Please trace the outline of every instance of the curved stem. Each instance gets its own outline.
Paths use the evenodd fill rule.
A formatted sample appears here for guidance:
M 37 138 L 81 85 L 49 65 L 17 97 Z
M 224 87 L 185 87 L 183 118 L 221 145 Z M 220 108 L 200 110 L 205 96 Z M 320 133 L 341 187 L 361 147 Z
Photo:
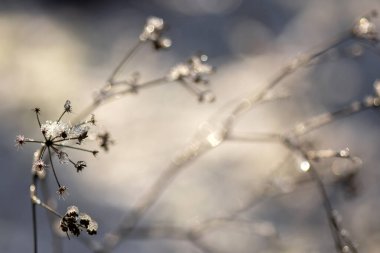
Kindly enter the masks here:
M 49 158 L 52 168 L 53 173 L 57 184 L 60 189 L 61 185 L 56 174 L 56 173 L 52 159 L 52 156 L 51 151 L 49 146 L 48 148 Z
M 143 42 L 139 40 L 131 50 L 127 53 L 114 70 L 111 74 L 109 78 L 107 80 L 108 83 L 111 84 L 112 84 L 114 80 L 115 82 L 115 78 L 119 72 L 120 72 L 122 68 L 133 55 L 137 50 L 143 43 Z

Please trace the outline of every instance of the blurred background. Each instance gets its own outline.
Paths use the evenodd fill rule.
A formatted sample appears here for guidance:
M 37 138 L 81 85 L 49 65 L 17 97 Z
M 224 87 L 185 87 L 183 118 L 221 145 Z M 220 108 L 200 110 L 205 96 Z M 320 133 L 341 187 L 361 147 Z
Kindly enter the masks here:
M 99 129 L 109 131 L 115 141 L 109 152 L 101 152 L 97 158 L 72 152 L 73 157 L 86 160 L 88 167 L 80 175 L 67 165 L 58 168 L 59 177 L 69 189 L 70 195 L 64 200 L 57 200 L 57 209 L 63 214 L 69 205 L 76 205 L 99 222 L 99 233 L 94 239 L 99 240 L 118 225 L 134 204 L 140 199 L 175 156 L 190 140 L 200 125 L 229 101 L 261 88 L 286 63 L 299 54 L 334 38 L 351 27 L 357 18 L 373 9 L 380 10 L 380 4 L 375 0 L 266 0 L 214 0 L 80 1 L 68 0 L 12 1 L 0 0 L 0 137 L 0 158 L 3 175 L 0 179 L 0 197 L 2 205 L 0 212 L 0 252 L 32 252 L 32 225 L 29 192 L 31 162 L 36 146 L 28 145 L 19 150 L 13 145 L 17 134 L 39 140 L 40 133 L 32 108 L 40 106 L 42 121 L 58 118 L 66 100 L 71 99 L 74 116 L 92 101 L 94 92 L 100 89 L 123 56 L 137 41 L 148 16 L 162 17 L 169 25 L 168 35 L 174 43 L 170 50 L 157 52 L 147 45 L 139 51 L 127 67 L 125 76 L 139 70 L 143 81 L 164 76 L 172 66 L 199 51 L 206 53 L 217 71 L 211 78 L 210 84 L 218 99 L 213 104 L 202 104 L 182 86 L 172 83 L 147 89 L 106 104 L 95 111 Z M 226 142 L 189 165 L 170 185 L 141 223 L 147 226 L 154 224 L 170 224 L 186 228 L 195 226 L 210 218 L 225 216 L 244 205 L 254 192 L 261 192 L 272 175 L 270 170 L 284 159 L 286 151 L 281 145 L 272 143 Z M 201 240 L 217 252 L 333 252 L 334 246 L 318 193 L 312 183 L 297 187 L 292 184 L 292 179 L 302 174 L 291 160 L 281 167 L 276 177 L 292 192 L 264 201 L 238 216 L 248 222 L 212 227 Z M 235 127 L 242 132 L 281 132 L 314 115 L 342 107 L 373 92 L 373 83 L 379 76 L 380 56 L 354 43 L 346 43 L 321 60 L 299 71 L 283 83 L 279 89 L 291 94 L 290 98 L 260 106 L 242 117 Z M 344 224 L 359 247 L 359 252 L 376 252 L 380 242 L 379 195 L 379 114 L 375 111 L 369 111 L 335 122 L 305 136 L 316 147 L 342 149 L 347 147 L 364 161 L 358 177 L 358 193 L 348 199 L 337 183 L 325 180 L 334 206 L 340 211 Z M 188 241 L 160 239 L 131 240 L 119 246 L 114 252 L 202 252 Z M 38 208 L 39 247 L 41 252 L 53 252 L 52 238 L 45 211 Z M 62 240 L 64 252 L 91 252 L 76 239 L 69 240 L 63 235 Z M 55 192 L 55 182 L 50 174 L 51 191 Z

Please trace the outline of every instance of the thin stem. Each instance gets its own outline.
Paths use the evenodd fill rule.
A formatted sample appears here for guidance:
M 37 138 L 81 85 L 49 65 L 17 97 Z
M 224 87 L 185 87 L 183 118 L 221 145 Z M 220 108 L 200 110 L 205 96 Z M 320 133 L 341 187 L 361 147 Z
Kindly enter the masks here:
M 143 43 L 142 41 L 138 41 L 134 47 L 129 51 L 126 53 L 124 57 L 116 67 L 107 80 L 108 83 L 111 84 L 112 84 L 116 76 L 121 70 L 122 68 L 133 55 L 137 50 Z
M 307 158 L 307 152 L 300 147 L 297 143 L 286 139 L 284 139 L 283 143 L 285 147 L 294 152 L 299 154 L 308 162 L 310 166 L 307 172 L 311 175 L 311 177 L 316 184 L 319 193 L 322 199 L 324 208 L 329 224 L 331 233 L 334 240 L 335 245 L 337 253 L 342 253 L 345 246 L 349 246 L 353 253 L 357 253 L 356 249 L 352 242 L 347 238 L 343 239 L 341 233 L 342 229 L 336 218 L 334 214 L 334 210 L 323 183 L 318 173 L 314 167 L 311 163 Z
M 46 143 L 42 141 L 30 140 L 24 140 L 24 142 L 29 143 L 34 143 L 43 144 Z
M 94 153 L 94 150 L 90 150 L 82 148 L 75 147 L 66 145 L 59 144 L 55 144 L 54 142 L 53 146 L 55 146 L 67 148 L 78 150 L 91 153 Z
M 373 103 L 368 103 L 365 98 L 363 101 L 357 101 L 350 104 L 342 108 L 332 112 L 324 113 L 320 114 L 309 119 L 302 123 L 298 124 L 295 128 L 290 130 L 288 133 L 293 133 L 298 136 L 303 135 L 313 130 L 321 127 L 330 123 L 339 118 L 350 116 L 368 109 L 375 108 L 379 106 L 375 101 L 375 97 Z
M 40 113 L 36 112 L 36 116 L 39 127 L 41 128 L 41 122 L 40 121 L 39 114 Z
M 208 145 L 207 148 L 198 142 L 194 141 L 189 147 L 171 162 L 167 169 L 163 171 L 161 175 L 159 175 L 157 179 L 149 189 L 147 193 L 142 196 L 138 201 L 138 202 L 132 210 L 129 216 L 126 216 L 121 223 L 120 226 L 113 231 L 112 234 L 117 235 L 118 240 L 111 240 L 113 241 L 106 240 L 104 244 L 103 248 L 100 252 L 108 252 L 115 248 L 119 243 L 130 235 L 134 230 L 139 222 L 144 216 L 149 209 L 158 201 L 160 197 L 174 179 L 184 168 L 188 164 L 199 156 L 205 153 L 205 151 L 209 150 Z
M 126 81 L 118 81 L 117 84 L 119 84 L 124 83 L 129 85 L 127 89 L 117 92 L 110 94 L 109 94 L 103 98 L 98 100 L 94 100 L 93 103 L 88 106 L 84 109 L 78 115 L 73 121 L 73 122 L 77 122 L 81 120 L 82 118 L 86 117 L 99 107 L 101 105 L 113 99 L 115 99 L 121 96 L 129 94 L 136 92 L 140 89 L 143 89 L 159 85 L 164 83 L 168 81 L 166 77 L 162 77 L 147 81 L 137 85 L 132 85 Z
M 134 89 L 138 89 L 137 90 L 154 86 L 161 84 L 164 82 L 168 82 L 168 79 L 166 77 L 163 77 L 159 78 L 147 81 L 140 84 L 135 85 L 132 89 L 122 92 L 120 92 L 120 95 L 126 94 L 127 93 Z
M 52 170 L 56 181 L 59 188 L 61 187 L 61 184 L 60 184 L 57 176 L 56 173 L 52 159 L 52 155 L 50 150 L 50 146 L 49 148 L 48 146 L 49 158 L 52 168 Z
M 41 206 L 56 216 L 60 218 L 62 218 L 62 215 L 57 212 L 52 208 L 48 205 L 42 202 L 41 201 L 39 205 Z
M 273 133 L 232 133 L 228 135 L 226 140 L 230 141 L 249 142 L 281 142 L 283 137 L 279 134 Z
M 66 110 L 64 110 L 62 114 L 60 116 L 57 121 L 58 123 L 60 121 L 66 112 Z
M 190 82 L 185 81 L 187 80 L 180 79 L 179 82 L 182 86 L 186 88 L 189 92 L 197 96 L 198 97 L 202 95 L 202 93 L 206 91 L 206 89 L 202 89 L 198 86 L 197 86 Z
M 317 172 L 312 165 L 311 167 L 310 165 L 309 172 L 312 178 L 315 182 L 318 190 L 322 199 L 324 208 L 329 224 L 332 235 L 334 240 L 337 253 L 341 253 L 344 246 L 340 237 L 337 233 L 337 231 L 341 231 L 338 225 L 334 216 L 334 210 L 327 194 L 326 190 L 320 177 Z
M 33 237 L 34 253 L 38 253 L 38 242 L 37 225 L 37 221 L 36 208 L 36 204 L 33 198 L 31 197 L 32 210 L 32 214 L 33 232 Z M 30 186 L 31 188 L 31 195 L 33 190 L 34 192 L 35 190 L 35 186 L 37 182 L 38 177 L 35 173 L 32 178 L 32 185 Z
M 60 144 L 56 144 L 56 143 L 66 141 L 73 140 L 77 140 L 80 138 L 78 137 L 73 137 L 64 139 L 56 140 L 52 143 L 54 143 L 54 145 L 58 146 Z
M 45 213 L 50 226 L 49 226 L 52 237 L 52 253 L 63 253 L 63 249 L 62 240 L 61 236 L 57 233 L 56 224 L 56 214 L 51 215 L 51 210 L 49 210 L 45 208 Z M 43 198 L 47 200 L 46 202 L 49 203 L 49 207 L 55 207 L 56 205 L 56 199 L 52 198 L 50 198 L 50 189 L 49 184 L 45 183 L 41 183 L 40 186 Z
M 334 210 L 333 208 L 330 200 L 321 178 L 316 170 L 313 166 L 310 166 L 309 172 L 311 176 L 316 183 L 318 189 L 322 198 L 325 212 L 328 219 L 330 225 L 330 229 L 335 242 L 337 253 L 339 253 L 343 252 L 343 247 L 348 246 L 353 253 L 357 253 L 356 247 L 355 247 L 351 241 L 346 238 L 344 240 L 341 235 L 342 229 L 337 220 L 334 214 Z
M 254 93 L 242 100 L 242 101 L 234 110 L 231 114 L 231 118 L 234 118 L 248 111 L 258 102 L 265 98 L 268 93 L 277 86 L 287 77 L 302 67 L 307 65 L 313 60 L 324 54 L 333 48 L 337 47 L 352 38 L 351 33 L 346 33 L 342 36 L 339 36 L 338 38 L 327 44 L 327 46 L 321 47 L 322 49 L 317 51 L 313 53 L 305 54 L 300 57 L 295 58 L 293 61 L 283 67 L 277 75 L 263 87 L 259 93 Z

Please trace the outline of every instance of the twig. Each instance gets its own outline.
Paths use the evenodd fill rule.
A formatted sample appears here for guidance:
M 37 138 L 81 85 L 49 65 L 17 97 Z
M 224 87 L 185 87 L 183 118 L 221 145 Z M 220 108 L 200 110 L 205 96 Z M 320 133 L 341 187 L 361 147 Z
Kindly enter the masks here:
M 276 87 L 280 82 L 300 68 L 306 65 L 314 59 L 325 53 L 329 50 L 340 45 L 352 37 L 347 34 L 334 40 L 325 47 L 318 51 L 297 58 L 292 62 L 283 67 L 277 75 L 259 92 L 244 98 L 235 106 L 231 113 L 227 115 L 226 119 L 213 131 L 209 134 L 198 139 L 193 140 L 179 157 L 176 158 L 159 177 L 149 190 L 132 210 L 131 214 L 124 219 L 121 226 L 112 233 L 116 239 L 105 241 L 104 248 L 98 252 L 108 252 L 117 246 L 121 241 L 126 239 L 136 227 L 138 223 L 145 214 L 158 199 L 171 181 L 181 172 L 188 163 L 203 155 L 207 151 L 221 144 L 226 139 L 234 121 L 248 111 L 255 105 L 260 103 L 272 89 Z
M 139 40 L 132 49 L 131 49 L 126 53 L 124 57 L 116 67 L 113 71 L 110 76 L 107 80 L 107 83 L 112 84 L 115 80 L 115 78 L 122 68 L 133 55 L 137 50 L 139 47 L 143 45 L 143 42 Z

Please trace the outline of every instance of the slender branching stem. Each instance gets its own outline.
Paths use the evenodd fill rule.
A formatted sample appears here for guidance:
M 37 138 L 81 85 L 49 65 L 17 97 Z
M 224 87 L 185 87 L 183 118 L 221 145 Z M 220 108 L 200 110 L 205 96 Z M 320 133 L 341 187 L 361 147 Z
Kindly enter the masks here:
M 135 89 L 137 91 L 141 89 L 149 88 L 155 86 L 165 83 L 169 82 L 169 80 L 165 77 L 162 77 L 158 78 L 141 83 L 131 87 L 130 89 L 120 92 L 120 95 L 123 95 L 129 93 Z
M 76 147 L 67 145 L 55 144 L 54 142 L 53 146 L 63 147 L 66 148 L 78 150 L 90 153 L 94 153 L 94 150 L 92 150 L 81 148 Z
M 200 140 L 195 139 L 183 153 L 162 173 L 154 184 L 133 209 L 132 214 L 126 217 L 119 228 L 115 230 L 112 234 L 117 235 L 118 240 L 111 241 L 105 241 L 104 248 L 99 252 L 108 252 L 119 244 L 121 240 L 126 239 L 133 231 L 140 220 L 158 199 L 159 197 L 176 175 L 177 176 L 188 163 L 204 154 L 209 150 L 218 146 L 205 146 L 199 143 Z M 224 127 L 225 127 L 227 133 L 233 128 L 232 124 L 236 118 L 241 116 L 255 105 L 260 103 L 264 100 L 268 93 L 287 77 L 300 68 L 308 64 L 331 49 L 347 41 L 351 36 L 344 35 L 338 38 L 321 49 L 309 54 L 307 54 L 300 58 L 296 58 L 296 60 L 287 65 L 259 92 L 244 98 L 238 104 L 227 117 Z M 199 148 L 194 148 L 194 145 L 200 145 Z
M 264 99 L 267 94 L 281 83 L 284 79 L 288 77 L 299 69 L 309 64 L 310 62 L 324 54 L 330 50 L 346 42 L 352 38 L 351 33 L 346 33 L 342 36 L 339 36 L 331 42 L 327 43 L 327 45 L 322 45 L 320 50 L 316 50 L 316 52 L 306 53 L 296 58 L 288 64 L 283 67 L 261 90 L 260 92 L 254 92 L 249 96 L 243 99 L 241 103 L 237 106 L 235 108 L 231 114 L 231 119 L 234 119 L 244 113 L 248 111 L 258 102 Z
M 125 66 L 128 61 L 138 49 L 143 43 L 143 42 L 139 40 L 132 49 L 131 49 L 126 53 L 124 57 L 116 67 L 113 71 L 110 76 L 107 80 L 108 83 L 112 85 L 112 84 L 115 80 L 116 76 L 119 74 L 123 67 L 124 66 Z
M 130 82 L 126 81 L 119 81 L 116 83 L 121 84 L 123 83 L 127 85 L 125 89 L 113 92 L 114 93 L 110 92 L 113 88 L 113 86 L 111 86 L 109 92 L 108 90 L 108 94 L 101 99 L 96 99 L 89 105 L 78 114 L 73 121 L 73 122 L 77 122 L 81 120 L 89 115 L 94 111 L 101 105 L 105 104 L 105 103 L 121 97 L 122 96 L 135 93 L 142 89 L 153 87 L 155 86 L 164 84 L 169 82 L 167 78 L 165 77 L 162 77 L 144 82 L 140 84 L 131 84 Z

